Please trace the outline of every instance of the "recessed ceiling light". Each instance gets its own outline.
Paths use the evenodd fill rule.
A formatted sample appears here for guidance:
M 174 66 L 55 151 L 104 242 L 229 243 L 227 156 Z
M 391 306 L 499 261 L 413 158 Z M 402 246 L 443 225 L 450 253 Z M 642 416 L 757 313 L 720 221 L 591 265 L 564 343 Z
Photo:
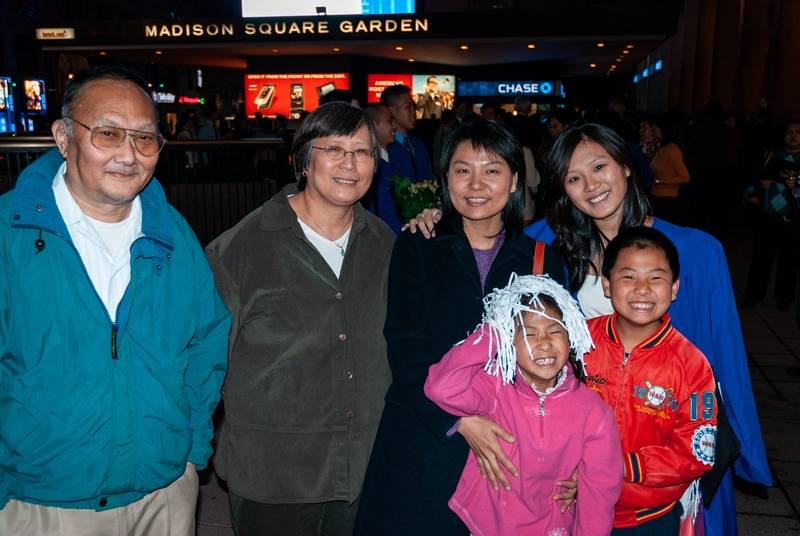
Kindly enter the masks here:
M 468 46 L 467 45 L 463 45 L 459 47 L 463 50 L 467 50 L 468 48 Z
M 634 48 L 634 45 L 627 45 L 627 47 L 625 48 L 632 49 Z
M 155 50 L 155 54 L 160 55 L 162 54 L 162 51 L 157 50 L 156 52 Z
M 397 51 L 402 51 L 403 49 L 403 47 L 402 46 L 398 46 L 396 47 L 395 47 Z
M 623 50 L 622 53 L 625 54 L 629 54 L 629 50 Z
M 106 52 L 102 51 L 98 54 L 102 55 L 106 55 Z
M 272 52 L 277 53 L 278 51 L 278 49 L 273 49 Z
M 532 49 L 536 48 L 534 44 L 529 44 L 528 43 L 527 48 Z
M 338 48 L 332 48 L 334 49 L 332 50 L 337 52 L 341 50 Z
M 618 62 L 621 62 L 622 60 L 622 58 L 616 58 L 617 63 Z
M 591 68 L 595 68 L 596 66 L 596 64 L 595 63 L 591 63 L 590 66 Z
M 412 62 L 416 61 L 414 59 L 414 58 L 408 58 L 410 59 L 407 61 Z
M 604 43 L 600 42 L 601 43 L 597 43 L 598 48 L 599 47 L 603 47 L 605 46 Z

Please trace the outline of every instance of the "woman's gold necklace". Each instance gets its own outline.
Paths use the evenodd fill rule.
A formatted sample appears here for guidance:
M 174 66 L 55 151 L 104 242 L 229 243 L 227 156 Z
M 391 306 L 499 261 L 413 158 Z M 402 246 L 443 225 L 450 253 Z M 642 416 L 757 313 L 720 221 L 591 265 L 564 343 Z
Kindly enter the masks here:
M 346 256 L 345 255 L 344 244 L 340 244 L 334 240 L 330 238 L 318 222 L 317 223 L 308 207 L 305 195 L 304 195 L 303 199 L 306 210 L 312 220 L 323 236 L 339 248 L 342 257 Z M 351 219 L 350 226 L 352 226 L 354 216 L 351 207 Z

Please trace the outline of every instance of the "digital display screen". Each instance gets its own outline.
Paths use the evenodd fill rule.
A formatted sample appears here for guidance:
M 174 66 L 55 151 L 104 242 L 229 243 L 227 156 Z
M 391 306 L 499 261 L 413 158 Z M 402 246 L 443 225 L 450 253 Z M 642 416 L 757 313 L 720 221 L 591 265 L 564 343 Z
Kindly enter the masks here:
M 14 110 L 12 91 L 12 83 L 10 78 L 6 77 L 0 77 L 0 110 Z
M 316 74 L 245 74 L 245 96 L 246 112 L 249 117 L 254 117 L 257 111 L 263 116 L 275 117 L 278 113 L 290 119 L 299 119 L 303 111 L 312 111 L 318 107 L 318 99 L 334 89 L 350 90 L 349 73 L 324 73 Z
M 280 2 L 273 0 L 242 0 L 242 16 L 246 18 L 251 17 L 281 17 L 304 16 L 315 16 L 319 15 L 317 8 L 324 5 L 326 15 L 374 15 L 411 14 L 415 13 L 415 0 L 324 0 L 294 0 L 286 2 Z
M 24 80 L 24 87 L 26 102 L 26 111 L 33 113 L 46 113 L 46 98 L 43 80 Z
M 536 96 L 557 96 L 561 94 L 560 81 L 548 81 L 462 81 L 458 82 L 458 92 L 460 97 L 464 97 L 479 96 L 483 97 L 490 96 L 494 97 L 507 96 L 529 95 Z

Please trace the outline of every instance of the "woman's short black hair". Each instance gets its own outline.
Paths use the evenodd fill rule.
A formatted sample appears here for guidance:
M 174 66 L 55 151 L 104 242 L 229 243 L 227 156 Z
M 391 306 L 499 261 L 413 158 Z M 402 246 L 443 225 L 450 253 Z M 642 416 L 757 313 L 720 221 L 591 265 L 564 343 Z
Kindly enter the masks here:
M 611 272 L 616 264 L 620 254 L 624 249 L 634 248 L 638 250 L 655 249 L 664 253 L 672 274 L 672 282 L 678 280 L 680 272 L 679 254 L 673 242 L 663 233 L 651 227 L 643 226 L 637 226 L 620 231 L 616 237 L 610 241 L 605 250 L 602 268 L 602 275 L 610 279 Z
M 506 206 L 501 213 L 507 238 L 522 230 L 525 206 L 524 193 L 526 168 L 523 151 L 513 134 L 500 122 L 491 120 L 478 119 L 468 123 L 462 123 L 455 127 L 443 147 L 440 162 L 443 193 L 443 216 L 436 228 L 448 233 L 452 224 L 461 222 L 461 218 L 450 200 L 448 178 L 450 162 L 458 147 L 468 142 L 474 150 L 498 157 L 507 163 L 512 173 L 517 175 L 517 186 L 515 192 L 511 193 Z
M 545 170 L 543 184 L 543 202 L 546 212 L 547 221 L 556 236 L 553 247 L 570 269 L 570 291 L 577 292 L 592 266 L 598 274 L 600 267 L 594 265 L 593 259 L 599 254 L 601 259 L 604 245 L 607 241 L 591 218 L 575 207 L 566 192 L 565 183 L 572 158 L 576 149 L 583 143 L 595 143 L 605 150 L 616 163 L 630 171 L 628 178 L 620 230 L 630 227 L 642 225 L 651 214 L 650 206 L 639 167 L 624 140 L 610 128 L 594 123 L 586 124 L 568 129 L 560 134 L 551 149 Z
M 293 166 L 298 186 L 298 190 L 303 191 L 307 183 L 304 173 L 309 167 L 312 148 L 317 138 L 333 136 L 346 136 L 351 137 L 366 126 L 370 134 L 371 150 L 374 156 L 374 175 L 379 167 L 380 144 L 377 132 L 368 114 L 361 109 L 350 104 L 338 101 L 334 101 L 321 106 L 309 114 L 296 131 L 292 145 Z

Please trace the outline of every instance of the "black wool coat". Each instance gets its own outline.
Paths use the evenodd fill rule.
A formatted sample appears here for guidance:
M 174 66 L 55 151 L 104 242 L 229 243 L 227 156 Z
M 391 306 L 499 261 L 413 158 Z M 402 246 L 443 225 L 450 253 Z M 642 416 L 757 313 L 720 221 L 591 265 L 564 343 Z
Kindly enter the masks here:
M 470 449 L 460 434 L 447 435 L 458 419 L 442 410 L 425 397 L 423 390 L 430 366 L 438 362 L 454 344 L 466 338 L 479 324 L 484 310 L 482 299 L 495 288 L 505 288 L 513 271 L 522 276 L 532 273 L 535 240 L 521 233 L 506 240 L 492 265 L 482 290 L 476 261 L 470 244 L 462 229 L 458 228 L 448 234 L 439 233 L 428 241 L 419 233 L 404 232 L 397 238 L 390 263 L 387 319 L 384 330 L 393 380 L 385 398 L 386 403 L 371 456 L 361 497 L 354 535 L 445 536 L 468 533 L 467 529 L 446 504 L 455 490 Z M 544 272 L 563 285 L 566 281 L 562 261 L 548 245 L 545 251 Z

